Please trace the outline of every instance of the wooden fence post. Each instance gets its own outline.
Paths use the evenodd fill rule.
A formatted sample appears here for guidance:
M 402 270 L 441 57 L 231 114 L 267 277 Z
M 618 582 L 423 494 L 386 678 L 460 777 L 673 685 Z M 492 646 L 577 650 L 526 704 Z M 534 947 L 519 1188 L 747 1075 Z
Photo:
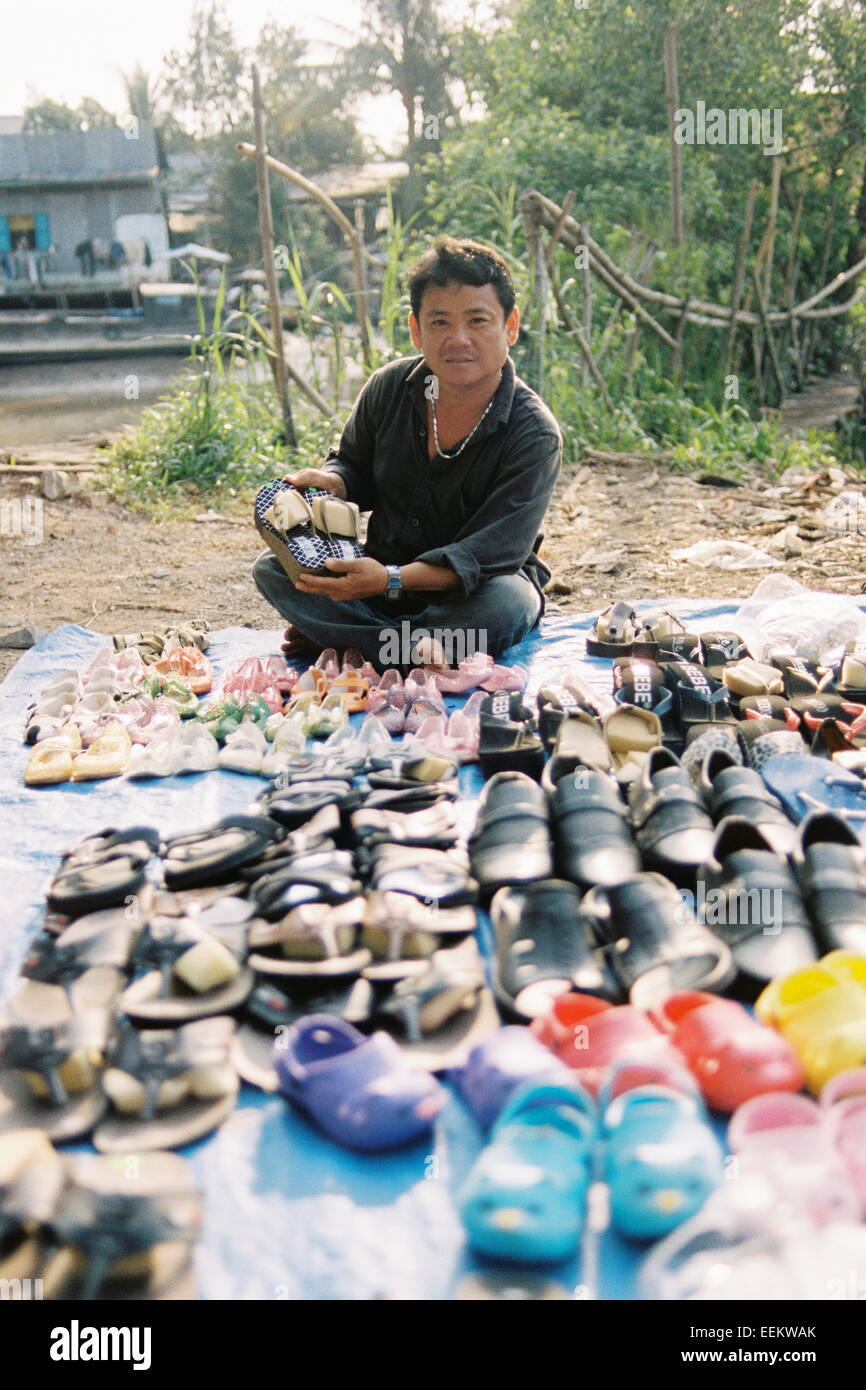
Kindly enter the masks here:
M 664 48 L 665 82 L 669 137 L 671 221 L 671 239 L 674 247 L 679 248 L 683 242 L 683 233 L 681 187 L 681 148 L 675 137 L 676 113 L 679 108 L 679 99 L 676 42 L 676 23 L 668 23 L 665 33 Z
M 731 313 L 725 364 L 725 376 L 730 375 L 737 332 L 736 316 L 740 307 L 745 274 L 745 266 L 748 253 L 754 209 L 758 188 L 758 180 L 752 179 L 748 190 L 744 223 L 731 293 Z
M 271 329 L 270 357 L 280 411 L 283 420 L 286 443 L 293 448 L 297 448 L 297 438 L 294 426 L 288 392 L 282 332 L 282 316 L 275 262 L 273 221 L 268 178 L 264 115 L 258 67 L 254 66 L 252 72 L 257 185 L 260 234 L 269 305 Z

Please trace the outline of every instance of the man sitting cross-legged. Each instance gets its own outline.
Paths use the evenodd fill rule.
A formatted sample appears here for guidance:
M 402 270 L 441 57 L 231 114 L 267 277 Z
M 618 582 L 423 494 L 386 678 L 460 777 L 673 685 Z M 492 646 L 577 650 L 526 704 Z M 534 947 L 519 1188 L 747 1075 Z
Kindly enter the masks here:
M 561 466 L 561 435 L 554 417 L 537 395 L 516 376 L 509 352 L 518 335 L 518 312 L 508 267 L 500 255 L 471 241 L 440 238 L 410 271 L 410 333 L 420 356 L 398 359 L 373 373 L 362 389 L 340 438 L 320 469 L 304 469 L 286 476 L 297 488 L 319 487 L 370 512 L 364 559 L 327 561 L 328 576 L 302 574 L 294 585 L 270 551 L 257 560 L 253 576 L 261 593 L 289 623 L 286 651 L 299 653 L 305 638 L 310 650 L 355 648 L 380 669 L 390 665 L 451 664 L 479 650 L 494 657 L 523 638 L 541 618 L 549 572 L 538 557 L 539 529 Z

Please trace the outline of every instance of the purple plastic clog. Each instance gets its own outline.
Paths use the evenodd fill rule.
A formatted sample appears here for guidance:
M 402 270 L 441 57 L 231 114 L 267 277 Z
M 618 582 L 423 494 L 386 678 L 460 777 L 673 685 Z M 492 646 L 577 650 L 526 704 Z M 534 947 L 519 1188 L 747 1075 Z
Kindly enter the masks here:
M 382 1031 L 368 1037 L 343 1020 L 327 1014 L 312 1014 L 299 1021 L 274 1045 L 273 1058 L 281 1092 L 315 1121 L 328 1135 L 350 1148 L 373 1152 L 398 1146 L 426 1134 L 445 1103 L 446 1093 L 429 1073 L 411 1065 L 395 1041 Z
M 461 1096 L 483 1129 L 488 1130 L 497 1119 L 516 1088 L 528 1081 L 572 1079 L 571 1070 L 543 1044 L 526 1026 L 512 1025 L 499 1029 L 474 1047 L 463 1065 L 452 1074 Z

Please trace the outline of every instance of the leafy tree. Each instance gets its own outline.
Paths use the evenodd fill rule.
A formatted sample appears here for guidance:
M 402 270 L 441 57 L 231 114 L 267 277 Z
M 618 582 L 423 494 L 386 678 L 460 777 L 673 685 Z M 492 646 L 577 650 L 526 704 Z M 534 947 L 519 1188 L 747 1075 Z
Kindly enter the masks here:
M 193 135 L 202 147 L 211 149 L 222 136 L 235 130 L 242 122 L 250 104 L 249 88 L 246 79 L 247 53 L 238 45 L 233 28 L 220 0 L 196 4 L 192 14 L 188 44 L 185 51 L 172 50 L 164 60 L 163 87 L 171 109 L 181 127 Z
M 406 156 L 410 165 L 409 206 L 419 200 L 418 165 L 425 152 L 438 147 L 446 122 L 454 118 L 456 109 L 448 90 L 451 61 L 449 34 L 435 0 L 365 0 L 361 39 L 346 54 L 346 63 L 356 89 L 372 92 L 392 91 L 398 94 L 404 110 L 406 123 Z
M 86 131 L 101 128 L 112 128 L 117 126 L 116 118 L 93 98 L 85 97 L 76 109 L 64 103 L 45 98 L 24 109 L 24 131 L 28 133 L 44 133 L 60 131 Z
M 824 163 L 829 175 L 827 182 L 836 181 L 836 201 L 847 202 L 846 214 L 848 245 L 848 264 L 852 265 L 866 254 L 866 6 L 859 0 L 834 0 L 819 6 L 814 17 L 814 58 L 810 76 L 819 96 Z M 851 195 L 846 199 L 843 191 L 847 183 L 851 185 Z

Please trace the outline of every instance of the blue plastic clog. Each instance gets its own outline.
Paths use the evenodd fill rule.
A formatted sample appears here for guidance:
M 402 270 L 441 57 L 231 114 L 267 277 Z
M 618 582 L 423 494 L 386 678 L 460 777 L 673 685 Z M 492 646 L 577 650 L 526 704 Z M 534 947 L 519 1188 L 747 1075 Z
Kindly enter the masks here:
M 707 1121 L 705 1108 L 689 1072 L 671 1072 L 671 1084 L 641 1085 L 616 1093 L 628 1063 L 615 1067 L 603 1091 L 604 1098 L 615 1097 L 602 1106 L 602 1128 L 605 1142 L 604 1173 L 610 1192 L 611 1224 L 623 1235 L 638 1239 L 655 1239 L 667 1234 L 696 1213 L 724 1176 L 724 1153 Z
M 471 1246 L 478 1254 L 517 1263 L 558 1262 L 576 1254 L 583 1228 L 587 1192 L 592 1174 L 592 1152 L 597 1120 L 594 1101 L 580 1084 L 569 1079 L 562 1082 L 527 1082 L 514 1091 L 493 1128 L 490 1141 L 477 1160 L 458 1198 L 458 1207 Z

